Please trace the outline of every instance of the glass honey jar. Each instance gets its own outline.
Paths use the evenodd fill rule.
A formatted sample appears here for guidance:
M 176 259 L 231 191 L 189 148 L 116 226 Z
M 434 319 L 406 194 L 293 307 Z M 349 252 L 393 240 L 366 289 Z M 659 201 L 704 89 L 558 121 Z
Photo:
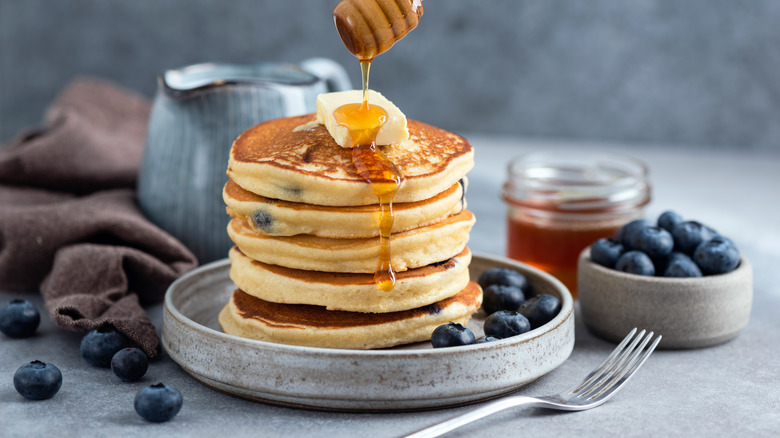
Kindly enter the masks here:
M 630 157 L 608 152 L 550 150 L 526 154 L 511 161 L 508 166 L 508 178 L 503 189 L 503 198 L 508 205 L 507 256 L 538 268 L 556 277 L 566 285 L 575 297 L 577 288 L 577 261 L 581 251 L 599 238 L 612 237 L 623 224 L 643 216 L 644 207 L 650 202 L 651 196 L 647 167 L 640 161 Z

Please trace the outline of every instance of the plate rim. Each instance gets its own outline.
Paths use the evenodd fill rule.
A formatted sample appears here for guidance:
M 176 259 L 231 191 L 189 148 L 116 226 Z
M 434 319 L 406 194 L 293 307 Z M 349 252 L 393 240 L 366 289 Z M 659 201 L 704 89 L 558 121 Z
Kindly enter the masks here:
M 222 332 L 203 325 L 186 316 L 173 304 L 172 291 L 191 278 L 209 271 L 216 271 L 231 263 L 228 258 L 224 258 L 198 267 L 181 276 L 171 284 L 165 294 L 164 305 L 174 316 L 206 331 L 210 334 L 229 339 L 272 348 L 278 347 L 291 352 L 308 352 L 327 355 L 341 356 L 350 355 L 371 357 L 388 355 L 392 356 L 408 354 L 414 356 L 423 354 L 428 355 L 444 355 L 453 350 L 448 348 L 434 349 L 373 349 L 367 350 L 336 348 L 301 346 L 269 342 L 239 337 Z M 550 325 L 545 333 L 563 324 L 569 314 L 573 313 L 573 299 L 567 288 L 556 278 L 551 275 L 529 265 L 507 258 L 489 255 L 477 252 L 472 252 L 474 259 L 502 262 L 521 266 L 550 282 L 558 285 L 560 290 L 564 290 L 561 310 L 556 317 L 545 325 Z M 478 350 L 483 349 L 489 349 L 508 344 L 522 343 L 541 335 L 535 329 L 523 334 L 489 343 L 472 344 L 458 347 L 459 350 L 466 349 Z
M 186 291 L 190 280 L 205 274 L 222 276 L 229 265 L 229 260 L 223 259 L 203 265 L 176 280 L 166 293 L 164 303 L 162 343 L 169 356 L 192 378 L 207 387 L 236 397 L 284 406 L 332 411 L 371 412 L 406 411 L 460 406 L 502 396 L 516 391 L 540 379 L 564 363 L 572 353 L 575 339 L 573 298 L 567 288 L 556 278 L 536 268 L 504 257 L 488 255 L 476 252 L 472 264 L 515 268 L 536 278 L 532 282 L 550 283 L 549 288 L 561 297 L 561 311 L 542 330 L 536 329 L 524 334 L 492 342 L 449 348 L 403 348 L 363 350 L 288 345 L 237 337 L 199 323 L 183 313 L 173 304 L 173 294 L 180 289 Z M 273 391 L 263 379 L 265 372 L 259 372 L 258 379 L 249 383 L 232 381 L 227 377 L 222 379 L 203 369 L 203 363 L 189 358 L 189 353 L 183 352 L 180 342 L 187 338 L 175 331 L 185 332 L 213 343 L 224 343 L 231 348 L 246 348 L 251 352 L 297 358 L 308 362 L 329 361 L 335 366 L 359 362 L 367 367 L 383 362 L 405 368 L 396 372 L 395 377 L 419 370 L 421 363 L 436 364 L 446 363 L 450 360 L 467 360 L 473 362 L 498 356 L 507 360 L 515 360 L 536 342 L 546 343 L 542 336 L 555 332 L 550 339 L 554 348 L 536 369 L 531 364 L 539 355 L 528 355 L 529 361 L 526 365 L 528 373 L 516 378 L 496 377 L 493 383 L 478 381 L 456 389 L 446 389 L 453 377 L 440 377 L 446 384 L 429 396 L 408 397 L 413 389 L 401 389 L 383 399 L 369 389 L 357 396 L 343 395 L 333 388 L 322 388 L 323 392 L 312 395 L 310 385 L 290 391 Z M 169 318 L 176 320 L 174 329 L 167 330 L 166 325 Z M 316 380 L 319 375 L 316 370 L 313 375 L 303 374 Z M 300 371 L 290 373 L 290 377 L 297 377 Z M 368 370 L 368 375 L 376 375 L 376 370 Z M 211 344 L 207 349 L 222 348 Z M 229 373 L 230 365 L 221 370 Z M 208 382 L 218 382 L 221 388 Z M 502 366 L 494 363 L 491 367 Z

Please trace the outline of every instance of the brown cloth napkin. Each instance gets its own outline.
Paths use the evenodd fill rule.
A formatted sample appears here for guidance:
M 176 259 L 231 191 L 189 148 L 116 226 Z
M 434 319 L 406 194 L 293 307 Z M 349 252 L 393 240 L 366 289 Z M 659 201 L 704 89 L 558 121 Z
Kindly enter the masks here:
M 148 221 L 137 207 L 134 190 L 144 147 L 150 106 L 144 98 L 100 80 L 82 78 L 68 85 L 45 115 L 45 127 L 22 134 L 9 146 L 0 149 L 0 290 L 40 290 L 48 314 L 57 325 L 73 330 L 88 331 L 108 323 L 126 335 L 152 358 L 160 354 L 160 344 L 155 328 L 141 306 L 161 301 L 170 282 L 197 265 L 194 255 L 178 241 Z

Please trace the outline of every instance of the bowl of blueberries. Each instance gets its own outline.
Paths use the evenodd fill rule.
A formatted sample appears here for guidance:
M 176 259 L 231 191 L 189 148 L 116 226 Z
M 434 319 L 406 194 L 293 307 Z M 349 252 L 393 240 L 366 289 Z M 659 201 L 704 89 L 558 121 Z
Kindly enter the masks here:
M 752 265 L 741 253 L 733 241 L 705 224 L 694 220 L 687 220 L 674 211 L 664 211 L 655 222 L 639 218 L 625 225 L 611 238 L 599 239 L 581 253 L 578 262 L 578 293 L 582 318 L 590 331 L 606 340 L 619 341 L 629 329 L 639 326 L 663 335 L 659 348 L 674 349 L 698 348 L 720 344 L 735 338 L 748 323 L 752 304 L 753 288 Z

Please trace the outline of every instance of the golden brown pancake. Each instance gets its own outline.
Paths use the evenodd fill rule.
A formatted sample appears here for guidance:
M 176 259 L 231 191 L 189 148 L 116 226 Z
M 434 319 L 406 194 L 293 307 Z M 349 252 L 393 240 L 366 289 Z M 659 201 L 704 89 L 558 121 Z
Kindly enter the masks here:
M 223 198 L 231 216 L 244 218 L 255 230 L 276 236 L 290 236 L 298 234 L 310 234 L 322 237 L 353 238 L 378 236 L 379 228 L 380 209 L 377 204 L 364 206 L 342 207 L 313 205 L 266 198 L 247 191 L 230 179 L 223 189 Z M 467 183 L 465 178 L 432 198 L 417 202 L 403 203 L 393 203 L 393 227 L 392 232 L 396 233 L 436 222 L 464 210 L 466 206 L 464 194 Z
M 369 184 L 358 175 L 352 164 L 352 150 L 338 146 L 323 125 L 313 123 L 315 115 L 308 115 L 271 120 L 257 125 L 241 134 L 233 143 L 228 166 L 228 176 L 247 191 L 269 198 L 318 205 L 345 206 L 378 204 L 377 197 Z M 473 149 L 467 140 L 455 134 L 417 121 L 408 120 L 410 139 L 400 144 L 379 147 L 396 166 L 405 179 L 393 201 L 399 203 L 423 201 L 443 192 L 463 178 L 473 166 Z
M 337 311 L 330 311 L 318 306 L 271 303 L 237 290 L 234 292 L 229 302 L 219 314 L 219 322 L 224 332 L 232 335 L 264 341 L 312 347 L 360 349 L 383 348 L 428 340 L 436 327 L 451 321 L 464 323 L 480 308 L 482 296 L 480 287 L 471 281 L 463 290 L 454 296 L 424 307 L 403 311 L 377 314 Z
M 383 291 L 376 286 L 373 274 L 336 273 L 298 270 L 252 260 L 235 247 L 230 252 L 231 267 L 230 277 L 238 288 L 249 294 L 267 301 L 290 304 L 307 304 L 323 306 L 329 310 L 340 310 L 370 313 L 384 313 L 416 308 L 436 302 L 454 295 L 464 288 L 469 281 L 468 265 L 471 259 L 471 252 L 466 248 L 454 257 L 443 262 L 397 273 L 395 287 L 390 291 Z
M 243 219 L 233 218 L 228 225 L 228 234 L 239 249 L 250 258 L 266 263 L 295 269 L 328 272 L 372 273 L 376 271 L 380 248 L 379 238 L 334 239 L 307 235 L 301 235 L 280 237 L 267 235 L 256 231 Z M 396 272 L 417 268 L 449 259 L 461 252 L 466 246 L 471 228 L 475 221 L 473 214 L 466 210 L 436 223 L 395 234 L 391 238 L 391 263 Z

